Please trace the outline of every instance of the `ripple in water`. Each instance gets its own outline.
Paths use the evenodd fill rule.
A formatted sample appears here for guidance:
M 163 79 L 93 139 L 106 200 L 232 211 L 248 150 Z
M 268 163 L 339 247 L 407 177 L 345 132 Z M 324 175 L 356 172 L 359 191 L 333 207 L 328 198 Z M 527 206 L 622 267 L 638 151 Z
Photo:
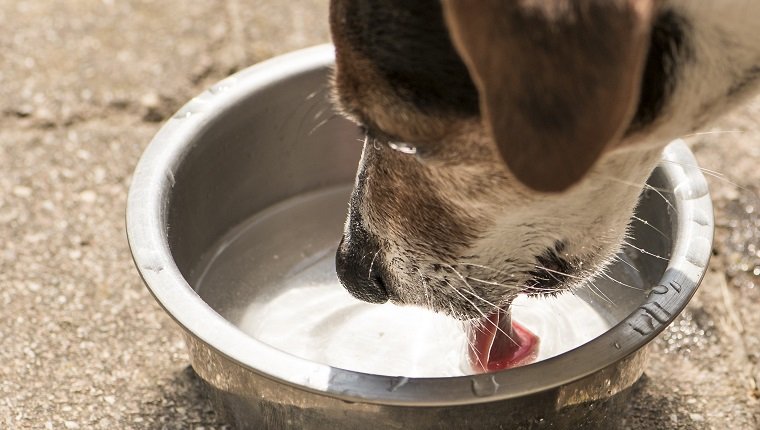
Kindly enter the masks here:
M 269 301 L 252 304 L 240 320 L 239 327 L 253 337 L 291 354 L 335 367 L 374 374 L 416 377 L 456 376 L 474 373 L 467 359 L 467 335 L 464 323 L 419 307 L 402 307 L 390 304 L 375 305 L 357 301 L 341 287 L 334 274 L 334 259 L 331 255 L 282 282 L 285 292 Z M 513 318 L 542 339 L 537 360 L 549 358 L 570 350 L 591 340 L 606 331 L 611 326 L 588 304 L 571 293 L 551 298 L 531 298 L 522 295 L 514 302 Z

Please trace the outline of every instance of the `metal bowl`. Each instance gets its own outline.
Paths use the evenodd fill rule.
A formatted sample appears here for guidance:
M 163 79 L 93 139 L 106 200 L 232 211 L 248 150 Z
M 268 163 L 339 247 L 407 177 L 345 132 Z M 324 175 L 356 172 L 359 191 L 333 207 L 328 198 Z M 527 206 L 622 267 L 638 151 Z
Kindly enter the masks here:
M 705 181 L 686 145 L 677 141 L 668 146 L 641 199 L 635 223 L 631 252 L 644 248 L 667 259 L 639 252 L 634 258 L 642 291 L 611 287 L 606 292 L 615 304 L 606 310 L 620 323 L 587 344 L 555 357 L 531 365 L 488 374 L 440 378 L 408 378 L 358 373 L 299 358 L 270 346 L 244 333 L 218 312 L 220 307 L 241 299 L 222 288 L 199 295 L 194 288 L 202 262 L 224 236 L 253 215 L 294 195 L 353 182 L 361 147 L 357 127 L 330 113 L 328 83 L 333 57 L 332 46 L 321 46 L 274 58 L 225 79 L 186 104 L 157 134 L 138 163 L 130 190 L 127 213 L 127 232 L 134 261 L 150 292 L 184 330 L 194 369 L 211 389 L 220 413 L 239 428 L 303 429 L 412 428 L 613 428 L 630 388 L 644 371 L 647 344 L 683 310 L 700 283 L 710 256 L 713 231 L 712 207 Z M 256 284 L 248 286 L 256 294 Z

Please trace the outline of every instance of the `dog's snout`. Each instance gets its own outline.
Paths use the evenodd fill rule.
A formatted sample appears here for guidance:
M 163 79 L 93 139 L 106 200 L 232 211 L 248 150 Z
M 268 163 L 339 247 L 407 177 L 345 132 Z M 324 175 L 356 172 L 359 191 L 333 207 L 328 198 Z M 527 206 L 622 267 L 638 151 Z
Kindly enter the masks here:
M 347 291 L 356 298 L 369 303 L 383 303 L 387 301 L 389 296 L 384 279 L 379 248 L 373 244 L 372 240 L 368 240 L 366 231 L 353 231 L 350 235 L 342 238 L 336 254 L 336 270 L 339 280 Z

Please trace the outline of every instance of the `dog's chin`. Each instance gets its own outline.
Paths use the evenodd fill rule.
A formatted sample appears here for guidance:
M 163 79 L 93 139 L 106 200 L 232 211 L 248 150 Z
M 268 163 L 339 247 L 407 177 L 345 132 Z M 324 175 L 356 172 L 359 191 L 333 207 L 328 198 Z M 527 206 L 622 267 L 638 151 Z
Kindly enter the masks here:
M 520 263 L 515 261 L 501 264 L 471 262 L 466 259 L 450 263 L 430 263 L 405 258 L 400 255 L 393 255 L 394 267 L 388 267 L 385 285 L 391 302 L 400 305 L 420 306 L 462 320 L 481 319 L 497 311 L 509 312 L 513 300 L 520 294 L 546 297 L 569 293 L 590 283 L 603 271 L 613 259 L 614 253 L 596 253 L 584 256 L 570 254 L 564 251 L 564 244 L 557 244 L 534 257 L 533 261 Z

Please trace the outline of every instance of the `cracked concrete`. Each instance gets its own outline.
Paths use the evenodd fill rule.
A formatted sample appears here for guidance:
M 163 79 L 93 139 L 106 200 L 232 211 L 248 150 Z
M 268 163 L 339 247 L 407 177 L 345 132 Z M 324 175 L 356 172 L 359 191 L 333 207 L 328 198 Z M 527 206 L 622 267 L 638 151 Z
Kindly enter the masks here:
M 123 215 L 130 175 L 142 151 L 165 118 L 208 85 L 245 66 L 291 49 L 328 41 L 326 0 L 277 1 L 75 0 L 64 2 L 0 0 L 0 26 L 7 36 L 0 43 L 0 275 L 0 428 L 19 429 L 135 428 L 140 429 L 224 428 L 207 402 L 192 371 L 178 330 L 146 291 L 132 265 L 124 236 Z M 756 429 L 760 424 L 760 335 L 760 245 L 759 237 L 760 189 L 760 98 L 717 123 L 710 133 L 689 138 L 703 166 L 709 170 L 718 223 L 714 255 L 707 278 L 686 312 L 654 343 L 647 375 L 638 385 L 629 411 L 622 419 L 631 429 Z

